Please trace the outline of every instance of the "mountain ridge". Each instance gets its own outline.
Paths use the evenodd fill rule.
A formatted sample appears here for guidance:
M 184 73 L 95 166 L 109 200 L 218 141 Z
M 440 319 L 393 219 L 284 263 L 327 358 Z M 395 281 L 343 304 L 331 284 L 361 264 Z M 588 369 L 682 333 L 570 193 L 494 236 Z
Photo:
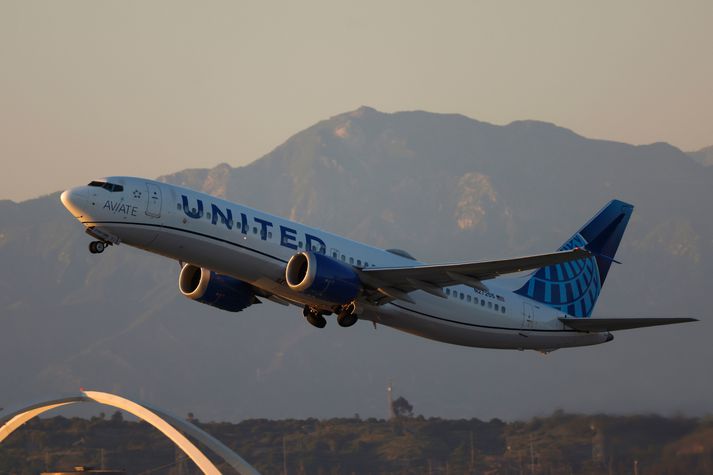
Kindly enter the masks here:
M 706 147 L 696 151 L 687 152 L 687 155 L 694 159 L 698 163 L 706 167 L 713 166 L 713 145 Z
M 234 316 L 182 298 L 176 287 L 178 263 L 121 245 L 99 256 L 88 254 L 82 226 L 61 207 L 57 193 L 19 203 L 0 202 L 0 355 L 0 375 L 2 380 L 16 383 L 0 392 L 0 405 L 83 386 L 120 392 L 183 414 L 191 409 L 210 418 L 331 416 L 349 414 L 382 414 L 384 386 L 392 377 L 415 404 L 427 415 L 497 417 L 529 416 L 558 406 L 570 410 L 642 410 L 706 412 L 713 395 L 713 383 L 687 378 L 693 372 L 704 373 L 713 353 L 705 338 L 710 321 L 670 329 L 620 333 L 614 343 L 586 349 L 556 352 L 543 360 L 535 355 L 453 347 L 361 323 L 347 331 L 331 324 L 321 332 L 306 325 L 297 309 L 266 303 Z M 713 175 L 675 147 L 658 144 L 638 146 L 584 138 L 568 130 L 522 123 L 512 127 L 487 124 L 461 116 L 420 112 L 386 113 L 360 108 L 319 122 L 295 134 L 260 159 L 239 168 L 222 163 L 210 169 L 188 169 L 160 177 L 163 181 L 184 185 L 384 248 L 404 248 L 428 263 L 506 257 L 553 250 L 614 196 L 637 205 L 618 258 L 626 264 L 611 271 L 595 316 L 702 316 L 709 310 L 704 296 L 713 283 L 713 226 L 705 203 L 713 202 Z M 650 352 L 651 347 L 669 349 L 679 357 L 666 357 L 666 351 Z M 529 395 L 527 405 L 519 397 L 526 388 Z

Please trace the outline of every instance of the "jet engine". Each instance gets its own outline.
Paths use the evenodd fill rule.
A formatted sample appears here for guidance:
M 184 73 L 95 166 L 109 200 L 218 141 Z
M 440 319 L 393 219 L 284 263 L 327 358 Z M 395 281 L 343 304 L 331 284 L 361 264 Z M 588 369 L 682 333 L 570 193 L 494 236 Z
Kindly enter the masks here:
M 232 312 L 238 312 L 253 304 L 260 302 L 255 295 L 251 286 L 243 281 L 190 264 L 186 264 L 182 267 L 179 277 L 179 289 L 183 295 L 193 300 L 224 310 Z
M 356 272 L 351 266 L 322 254 L 307 251 L 296 254 L 290 259 L 286 267 L 285 274 L 286 281 L 290 289 L 336 304 L 347 304 L 356 298 L 363 286 Z

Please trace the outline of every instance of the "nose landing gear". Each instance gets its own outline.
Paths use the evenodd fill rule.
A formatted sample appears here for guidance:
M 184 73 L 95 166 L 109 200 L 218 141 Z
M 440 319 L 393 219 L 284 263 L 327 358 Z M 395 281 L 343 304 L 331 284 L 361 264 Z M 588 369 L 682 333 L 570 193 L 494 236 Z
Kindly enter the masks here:
M 95 254 L 99 254 L 103 252 L 106 248 L 106 244 L 104 242 L 100 241 L 92 241 L 89 245 L 89 249 L 90 253 Z
M 120 241 L 119 237 L 100 228 L 94 227 L 93 226 L 87 228 L 85 232 L 92 237 L 97 240 L 90 243 L 89 248 L 90 253 L 95 254 L 100 254 L 110 245 L 118 245 Z

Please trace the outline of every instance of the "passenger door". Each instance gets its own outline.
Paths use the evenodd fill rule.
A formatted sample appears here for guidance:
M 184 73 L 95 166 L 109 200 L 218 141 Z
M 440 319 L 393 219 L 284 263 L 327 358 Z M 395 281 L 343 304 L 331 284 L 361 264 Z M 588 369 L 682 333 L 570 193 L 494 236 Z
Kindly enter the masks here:
M 161 214 L 161 206 L 162 202 L 161 195 L 161 191 L 160 187 L 156 184 L 152 183 L 147 183 L 148 195 L 148 199 L 146 213 L 149 217 L 159 218 Z

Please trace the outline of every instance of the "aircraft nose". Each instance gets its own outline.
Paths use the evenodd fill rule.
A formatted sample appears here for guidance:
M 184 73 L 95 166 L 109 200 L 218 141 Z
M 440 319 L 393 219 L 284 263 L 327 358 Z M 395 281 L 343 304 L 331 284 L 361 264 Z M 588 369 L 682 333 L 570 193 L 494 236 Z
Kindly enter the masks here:
M 63 205 L 76 217 L 80 217 L 83 213 L 83 209 L 85 208 L 86 202 L 85 190 L 81 188 L 71 188 L 66 190 L 60 195 L 60 199 Z

